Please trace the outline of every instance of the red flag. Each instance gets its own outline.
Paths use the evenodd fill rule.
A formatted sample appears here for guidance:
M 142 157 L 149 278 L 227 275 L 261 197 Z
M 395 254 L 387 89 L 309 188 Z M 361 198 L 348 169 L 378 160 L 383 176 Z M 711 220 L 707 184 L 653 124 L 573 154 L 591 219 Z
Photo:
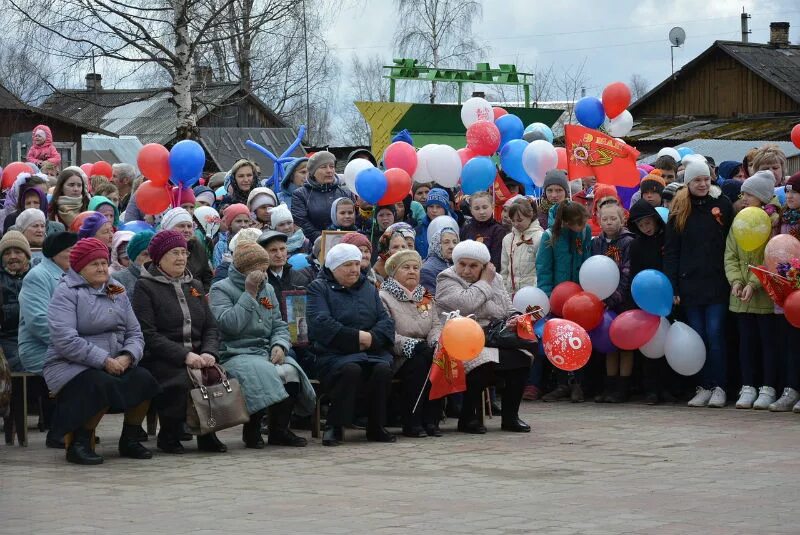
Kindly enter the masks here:
M 450 394 L 466 391 L 466 374 L 463 363 L 449 356 L 442 344 L 440 339 L 438 347 L 433 359 L 430 376 L 431 387 L 429 395 L 430 400 L 441 398 Z
M 543 317 L 541 307 L 529 307 L 527 309 L 525 314 L 519 317 L 516 325 L 517 329 L 517 335 L 521 338 L 535 342 L 539 341 L 534 332 L 533 325 Z
M 770 272 L 765 267 L 749 266 L 750 270 L 758 279 L 768 294 L 777 305 L 782 307 L 787 297 L 796 289 L 789 280 L 777 274 Z
M 590 176 L 595 176 L 598 183 L 603 183 L 626 187 L 634 187 L 639 185 L 640 177 L 635 163 L 639 153 L 636 149 L 602 132 L 577 125 L 565 125 L 565 142 L 568 161 L 568 175 L 570 180 Z
M 495 206 L 494 217 L 498 222 L 502 222 L 502 213 L 504 204 L 513 196 L 506 186 L 499 173 L 497 173 L 494 181 L 493 188 L 495 199 Z

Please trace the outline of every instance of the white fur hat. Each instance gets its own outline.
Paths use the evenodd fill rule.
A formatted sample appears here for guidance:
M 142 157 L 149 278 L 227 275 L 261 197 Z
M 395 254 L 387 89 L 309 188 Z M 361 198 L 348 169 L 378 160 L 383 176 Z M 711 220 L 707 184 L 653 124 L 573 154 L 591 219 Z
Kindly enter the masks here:
M 37 222 L 46 223 L 46 220 L 43 212 L 37 208 L 28 208 L 18 215 L 14 225 L 17 230 L 23 232 L 31 225 Z
M 486 264 L 491 261 L 491 256 L 487 247 L 482 243 L 472 240 L 464 240 L 455 246 L 452 253 L 452 258 L 454 263 L 458 263 L 461 258 L 467 258 L 476 260 L 484 264 Z
M 350 261 L 362 261 L 362 254 L 357 246 L 350 244 L 345 244 L 339 243 L 329 250 L 325 256 L 325 267 L 332 271 L 339 267 L 343 264 Z

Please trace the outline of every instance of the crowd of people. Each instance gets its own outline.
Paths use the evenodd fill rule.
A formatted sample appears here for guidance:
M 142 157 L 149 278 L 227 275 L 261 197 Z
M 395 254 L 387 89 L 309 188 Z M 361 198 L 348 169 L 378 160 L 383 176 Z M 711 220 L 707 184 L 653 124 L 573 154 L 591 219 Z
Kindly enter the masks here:
M 188 394 L 193 387 L 186 367 L 211 377 L 223 371 L 240 383 L 249 419 L 241 428 L 244 446 L 258 450 L 268 445 L 303 447 L 308 441 L 294 433 L 313 412 L 320 392 L 329 401 L 322 445 L 341 445 L 346 427 L 365 428 L 368 441 L 395 442 L 389 427 L 398 426 L 406 438 L 440 437 L 443 416 L 457 417 L 458 432 L 485 434 L 484 402 L 500 415 L 502 431 L 529 432 L 531 427 L 518 416 L 522 400 L 582 402 L 590 392 L 598 403 L 621 403 L 635 395 L 651 405 L 690 397 L 691 407 L 723 407 L 732 388 L 741 387 L 736 407 L 800 412 L 800 331 L 789 324 L 747 266 L 763 264 L 764 248 L 744 252 L 729 232 L 735 214 L 744 207 L 762 207 L 773 220 L 774 233 L 800 237 L 800 173 L 788 177 L 786 156 L 773 144 L 755 148 L 739 162 L 695 158 L 685 163 L 659 156 L 629 202 L 613 186 L 585 178 L 570 181 L 562 169 L 548 171 L 540 198 L 525 196 L 525 187 L 498 170 L 499 181 L 489 190 L 469 195 L 431 183 L 416 183 L 403 202 L 372 207 L 343 184 L 333 153 L 322 151 L 287 163 L 280 184 L 265 183 L 256 164 L 245 159 L 191 189 L 173 188 L 171 208 L 150 216 L 137 207 L 137 190 L 144 180 L 130 164 L 114 164 L 112 177 L 86 176 L 80 168 L 61 166 L 47 127 L 35 128 L 30 173 L 21 173 L 5 192 L 0 259 L 2 371 L 26 371 L 43 377 L 42 403 L 50 392 L 56 398 L 48 417 L 47 447 L 65 448 L 68 462 L 99 465 L 94 429 L 106 413 L 125 413 L 118 446 L 120 455 L 141 460 L 152 456 L 142 424 L 149 410 L 158 414 L 157 449 L 166 454 L 185 453 Z M 702 335 L 708 355 L 700 375 L 679 378 L 662 359 L 648 359 L 631 350 L 594 355 L 587 367 L 572 373 L 551 367 L 541 348 L 531 351 L 488 345 L 466 365 L 466 391 L 430 401 L 428 377 L 447 313 L 470 315 L 485 329 L 499 321 L 514 325 L 513 296 L 523 287 L 536 286 L 549 296 L 560 282 L 579 281 L 580 266 L 592 255 L 608 255 L 621 270 L 618 290 L 604 302 L 616 314 L 635 308 L 630 290 L 632 277 L 647 268 L 665 272 L 673 286 L 676 316 Z M 197 450 L 222 453 L 228 449 L 213 432 L 197 436 Z M 328 230 L 343 233 L 336 245 L 327 245 Z M 381 165 L 367 150 L 350 154 Z M 306 308 L 295 309 L 295 295 L 305 295 Z M 669 209 L 666 221 L 657 209 Z

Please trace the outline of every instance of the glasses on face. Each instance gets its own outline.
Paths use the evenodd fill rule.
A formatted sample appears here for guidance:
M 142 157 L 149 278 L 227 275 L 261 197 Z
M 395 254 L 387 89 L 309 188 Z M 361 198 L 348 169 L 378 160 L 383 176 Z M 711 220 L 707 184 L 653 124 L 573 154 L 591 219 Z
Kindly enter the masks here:
M 178 258 L 188 257 L 190 255 L 189 254 L 188 250 L 180 248 L 175 248 L 168 252 L 167 255 Z

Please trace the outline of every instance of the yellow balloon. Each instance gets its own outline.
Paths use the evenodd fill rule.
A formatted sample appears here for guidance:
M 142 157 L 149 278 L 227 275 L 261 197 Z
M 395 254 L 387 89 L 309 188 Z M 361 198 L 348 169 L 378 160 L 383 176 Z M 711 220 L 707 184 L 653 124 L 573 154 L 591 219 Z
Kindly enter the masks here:
M 763 209 L 755 207 L 747 207 L 738 213 L 733 222 L 732 227 L 732 231 L 737 243 L 743 250 L 748 252 L 753 251 L 766 244 L 770 236 L 772 229 L 771 221 L 769 216 Z

